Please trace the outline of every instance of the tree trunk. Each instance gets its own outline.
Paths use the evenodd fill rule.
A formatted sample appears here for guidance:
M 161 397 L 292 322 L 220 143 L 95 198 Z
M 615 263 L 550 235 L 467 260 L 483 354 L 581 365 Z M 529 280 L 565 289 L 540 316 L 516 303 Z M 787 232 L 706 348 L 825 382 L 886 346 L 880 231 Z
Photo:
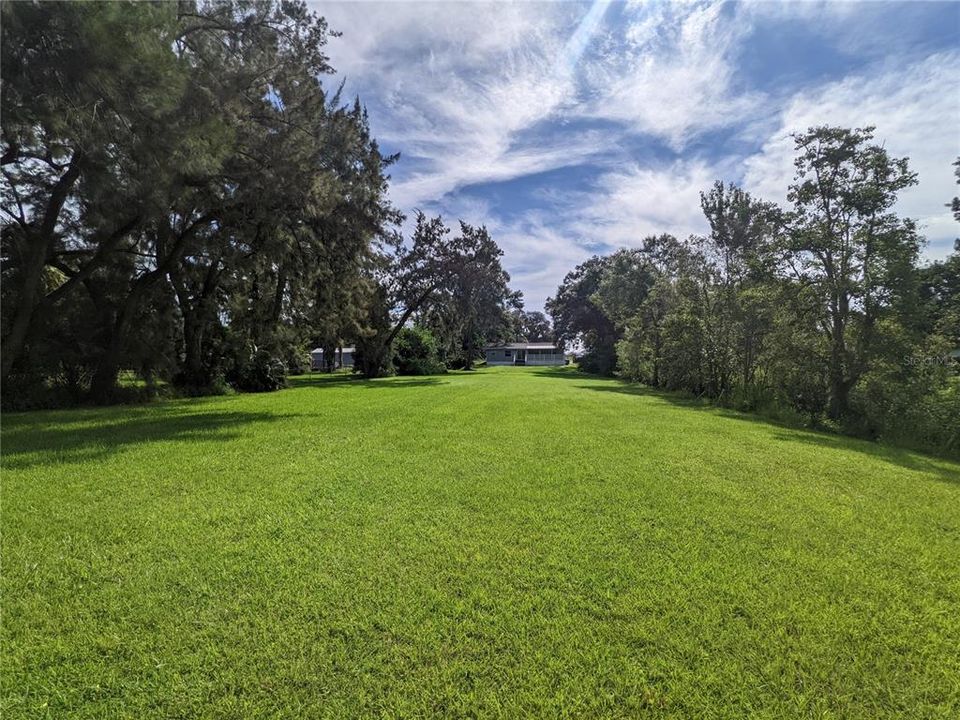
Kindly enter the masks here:
M 212 379 L 209 369 L 204 367 L 203 360 L 204 339 L 211 320 L 211 311 L 210 302 L 219 285 L 220 272 L 219 271 L 220 257 L 218 256 L 208 267 L 199 296 L 192 301 L 176 266 L 172 267 L 168 274 L 175 291 L 183 320 L 184 350 L 184 361 L 181 375 L 183 384 L 189 387 L 198 388 L 208 386 Z
M 154 283 L 168 274 L 183 255 L 189 240 L 196 234 L 199 229 L 212 221 L 213 216 L 208 214 L 201 217 L 178 235 L 170 248 L 154 268 L 137 279 L 122 306 L 104 352 L 100 359 L 91 384 L 91 396 L 95 403 L 104 404 L 111 402 L 115 392 L 116 380 L 122 351 L 127 339 L 134 316 L 147 292 Z M 172 228 L 165 226 L 157 237 L 158 257 L 161 256 L 165 242 L 173 232 Z
M 845 341 L 844 307 L 846 303 L 841 295 L 832 301 L 834 311 L 832 320 L 831 335 L 830 379 L 831 393 L 829 408 L 829 415 L 832 420 L 837 421 L 847 415 L 849 391 L 851 385 L 848 381 L 845 365 L 846 348 Z
M 278 269 L 277 281 L 270 318 L 271 322 L 270 327 L 275 328 L 279 323 L 282 311 L 284 294 L 286 287 L 287 281 L 286 264 L 281 264 Z
M 37 303 L 44 268 L 54 245 L 56 228 L 62 209 L 81 172 L 81 155 L 76 153 L 66 171 L 55 184 L 42 221 L 36 234 L 27 233 L 27 256 L 21 270 L 22 274 L 18 302 L 8 335 L 3 340 L 0 356 L 0 378 L 5 381 L 23 349 Z
M 103 354 L 98 363 L 91 385 L 91 398 L 98 404 L 108 404 L 113 400 L 116 388 L 116 380 L 119 369 L 121 353 L 126 341 L 133 318 L 148 285 L 138 285 L 128 296 L 117 316 L 112 332 Z
M 371 347 L 375 347 L 376 358 L 368 358 L 364 360 L 363 374 L 367 377 L 373 377 L 378 376 L 384 372 L 386 364 L 386 355 L 394 340 L 407 321 L 418 308 L 426 301 L 436 288 L 438 284 L 434 284 L 429 287 L 410 305 L 385 339 L 379 343 L 371 343 Z

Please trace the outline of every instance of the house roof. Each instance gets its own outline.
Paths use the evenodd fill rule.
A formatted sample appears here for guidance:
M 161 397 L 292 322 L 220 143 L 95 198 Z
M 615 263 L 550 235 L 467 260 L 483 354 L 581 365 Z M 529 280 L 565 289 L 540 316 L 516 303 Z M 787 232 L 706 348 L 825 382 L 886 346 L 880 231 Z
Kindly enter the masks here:
M 352 353 L 355 351 L 355 347 L 343 347 L 342 350 L 343 353 Z M 316 348 L 311 351 L 311 354 L 322 354 L 324 349 L 320 348 Z
M 557 345 L 554 343 L 530 343 L 520 342 L 518 343 L 511 343 L 495 345 L 490 345 L 484 348 L 488 350 L 503 349 L 517 350 L 524 349 L 528 350 L 533 349 L 556 349 Z

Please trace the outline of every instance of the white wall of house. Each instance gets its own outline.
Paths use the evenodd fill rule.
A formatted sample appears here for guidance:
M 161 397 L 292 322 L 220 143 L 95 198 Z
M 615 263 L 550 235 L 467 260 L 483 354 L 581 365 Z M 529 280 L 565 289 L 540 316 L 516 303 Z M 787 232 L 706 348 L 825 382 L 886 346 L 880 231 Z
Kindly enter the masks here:
M 563 353 L 558 351 L 554 348 L 547 349 L 541 348 L 528 349 L 524 348 L 506 348 L 498 347 L 485 349 L 485 358 L 488 365 L 495 366 L 510 366 L 518 364 L 518 360 L 518 356 L 524 360 L 519 364 L 541 366 L 558 366 L 566 364 L 566 359 Z
M 565 356 L 561 353 L 533 353 L 528 350 L 526 361 L 526 365 L 548 366 L 565 365 L 566 361 Z
M 488 365 L 513 365 L 515 361 L 515 356 L 513 351 L 500 348 L 485 349 L 485 358 Z

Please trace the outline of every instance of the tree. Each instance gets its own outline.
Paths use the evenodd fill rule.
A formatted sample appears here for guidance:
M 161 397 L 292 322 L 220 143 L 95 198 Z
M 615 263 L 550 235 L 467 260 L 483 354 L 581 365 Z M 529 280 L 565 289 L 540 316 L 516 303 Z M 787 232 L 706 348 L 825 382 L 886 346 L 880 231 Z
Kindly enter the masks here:
M 776 241 L 782 222 L 780 211 L 775 205 L 757 200 L 738 187 L 717 182 L 708 193 L 701 193 L 701 207 L 710 226 L 710 235 L 696 240 L 709 276 L 703 291 L 708 377 L 707 392 L 717 398 L 738 389 L 742 395 L 749 394 L 763 350 L 764 339 L 770 328 L 772 312 L 769 284 L 775 273 Z
M 57 303 L 105 264 L 139 226 L 169 183 L 179 181 L 194 168 L 194 160 L 203 143 L 194 144 L 200 134 L 193 117 L 178 112 L 187 87 L 185 72 L 169 49 L 176 32 L 176 8 L 171 5 L 136 6 L 124 3 L 52 4 L 9 3 L 2 7 L 2 62 L 4 81 L 2 109 L 4 224 L 4 301 L 11 318 L 3 333 L 2 374 L 5 379 L 20 356 L 38 306 Z M 65 281 L 39 296 L 41 280 L 45 267 L 60 267 Z M 203 134 L 214 143 L 218 133 L 205 126 Z
M 395 341 L 393 364 L 398 375 L 430 375 L 446 372 L 446 367 L 439 359 L 437 342 L 428 329 L 415 326 L 403 328 L 398 334 Z
M 420 325 L 430 330 L 438 341 L 444 360 L 456 360 L 468 370 L 484 341 L 505 335 L 509 327 L 507 311 L 519 301 L 519 295 L 508 290 L 509 277 L 500 264 L 502 252 L 484 227 L 474 227 L 461 222 L 459 235 L 449 239 L 450 230 L 440 217 L 430 218 L 418 211 L 415 229 L 408 247 L 399 238 L 379 262 L 377 283 L 378 289 L 371 294 L 368 312 L 369 331 L 362 336 L 358 344 L 357 368 L 367 376 L 378 376 L 388 371 L 393 341 L 412 318 L 418 317 Z
M 872 143 L 873 128 L 851 130 L 831 127 L 817 127 L 795 136 L 797 174 L 787 197 L 793 205 L 789 218 L 787 261 L 799 282 L 816 287 L 823 308 L 820 326 L 829 342 L 830 416 L 837 421 L 848 413 L 850 391 L 866 368 L 870 352 L 876 349 L 875 329 L 884 313 L 906 297 L 921 244 L 913 222 L 899 218 L 891 211 L 899 191 L 916 183 L 916 175 L 909 171 L 907 158 L 891 158 L 883 147 Z
M 615 346 L 620 336 L 616 326 L 597 302 L 596 294 L 600 287 L 608 262 L 606 258 L 595 256 L 582 263 L 566 275 L 555 296 L 547 300 L 546 309 L 552 318 L 556 339 L 563 346 L 582 346 L 585 351 L 579 366 L 588 372 L 611 374 L 616 366 L 616 355 Z
M 303 2 L 263 2 L 148 4 L 15 4 L 3 7 L 3 304 L 3 374 L 15 371 L 40 389 L 60 374 L 43 377 L 17 357 L 46 355 L 56 341 L 50 319 L 85 309 L 83 372 L 72 372 L 100 402 L 112 399 L 119 367 L 166 372 L 178 383 L 200 391 L 228 370 L 238 377 L 253 377 L 236 367 L 252 358 L 295 361 L 305 343 L 315 338 L 332 343 L 362 332 L 378 249 L 401 217 L 386 200 L 387 168 L 397 157 L 381 155 L 359 100 L 343 106 L 339 90 L 328 95 L 321 79 L 332 71 L 323 49 L 332 32 Z M 145 348 L 160 340 L 164 346 L 154 350 L 173 362 L 151 363 Z
M 511 339 L 516 342 L 553 342 L 553 333 L 549 318 L 543 313 L 539 311 L 528 311 L 521 309 L 515 309 L 510 313 L 511 331 Z
M 409 247 L 405 245 L 401 236 L 395 236 L 393 243 L 380 253 L 371 267 L 374 283 L 367 298 L 366 313 L 366 329 L 359 337 L 355 361 L 355 368 L 368 377 L 377 377 L 389 372 L 392 344 L 397 335 L 412 317 L 440 287 L 449 282 L 456 266 L 455 253 L 447 238 L 450 231 L 440 216 L 431 219 L 419 210 L 416 215 L 416 223 Z
M 509 277 L 500 262 L 503 252 L 491 238 L 485 227 L 474 227 L 461 221 L 460 235 L 453 240 L 456 266 L 444 293 L 434 301 L 433 318 L 441 318 L 440 331 L 448 340 L 447 347 L 453 349 L 453 356 L 465 370 L 470 370 L 485 344 L 505 339 L 510 332 L 510 312 L 521 308 L 521 296 L 509 289 Z

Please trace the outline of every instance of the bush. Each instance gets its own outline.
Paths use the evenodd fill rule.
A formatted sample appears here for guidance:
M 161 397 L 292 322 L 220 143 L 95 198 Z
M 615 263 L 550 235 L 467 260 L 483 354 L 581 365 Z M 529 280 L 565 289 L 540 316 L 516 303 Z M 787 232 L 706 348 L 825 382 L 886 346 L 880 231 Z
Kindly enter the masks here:
M 953 375 L 953 370 L 940 359 L 946 354 L 942 346 L 932 345 L 917 349 L 915 356 L 899 362 L 893 359 L 876 363 L 859 381 L 851 393 L 851 416 L 844 429 L 854 434 L 889 443 L 942 454 L 955 455 L 960 454 L 960 380 Z
M 438 358 L 438 346 L 435 338 L 427 329 L 415 327 L 402 329 L 395 338 L 393 363 L 398 375 L 428 375 L 444 373 L 447 368 Z
M 231 385 L 239 390 L 250 392 L 265 392 L 274 391 L 285 387 L 286 383 L 287 368 L 284 362 L 273 354 L 264 349 L 253 348 L 245 357 L 238 358 L 228 378 Z
M 306 374 L 311 369 L 310 352 L 303 347 L 290 345 L 285 348 L 284 360 L 289 374 L 294 375 Z
M 51 382 L 35 373 L 12 373 L 4 383 L 0 397 L 0 407 L 5 412 L 15 412 L 67 407 L 77 404 L 77 400 L 69 388 Z

